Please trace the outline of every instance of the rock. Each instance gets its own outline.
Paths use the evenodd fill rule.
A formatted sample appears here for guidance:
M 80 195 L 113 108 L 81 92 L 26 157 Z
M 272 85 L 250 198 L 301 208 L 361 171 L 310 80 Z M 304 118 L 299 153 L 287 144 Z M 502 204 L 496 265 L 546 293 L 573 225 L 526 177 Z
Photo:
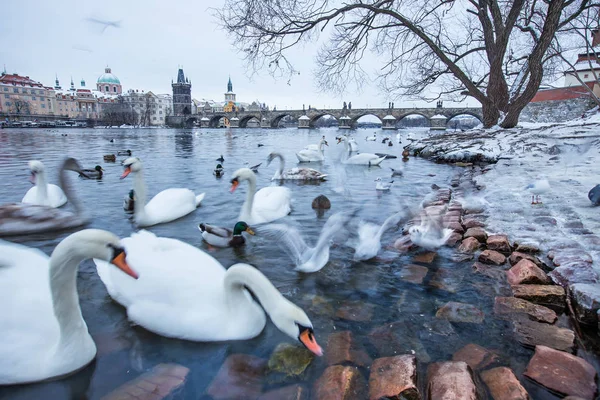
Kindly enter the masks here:
M 452 230 L 457 233 L 463 234 L 465 231 L 462 225 L 457 221 L 451 221 L 453 222 L 448 222 L 444 224 L 444 227 Z
M 463 234 L 464 238 L 472 237 L 476 238 L 479 242 L 484 243 L 486 242 L 487 238 L 487 234 L 482 228 L 478 227 L 471 227 L 473 228 L 468 228 L 464 235 Z
M 336 313 L 336 317 L 343 319 L 359 322 L 363 322 L 370 321 L 372 317 L 375 307 L 373 304 L 366 303 L 361 301 L 349 301 L 343 303 L 337 311 Z
M 518 314 L 522 313 L 527 315 L 532 319 L 539 322 L 545 322 L 551 324 L 557 320 L 557 316 L 555 312 L 548 308 L 543 306 L 537 305 L 526 300 L 513 297 L 496 297 L 494 305 L 494 313 L 500 316 L 504 314 Z
M 436 318 L 446 319 L 452 322 L 482 323 L 484 319 L 484 313 L 475 306 L 468 304 L 456 302 L 449 302 L 436 311 Z
M 481 245 L 479 241 L 475 238 L 473 237 L 469 237 L 463 240 L 462 240 L 461 244 L 458 249 L 459 252 L 466 253 L 472 253 L 476 251 L 480 246 Z
M 481 221 L 477 220 L 473 218 L 463 218 L 462 220 L 462 224 L 467 230 L 471 228 L 480 227 L 485 227 L 485 224 Z
M 184 384 L 187 376 L 190 370 L 186 367 L 176 364 L 158 364 L 150 371 L 143 374 L 135 379 L 124 384 L 103 397 L 102 400 L 127 400 L 148 399 L 159 400 L 169 396 Z
M 540 216 L 533 219 L 533 222 L 538 225 L 548 228 L 549 227 L 553 227 L 557 225 L 557 221 L 555 218 L 548 216 Z
M 508 281 L 511 285 L 524 284 L 546 284 L 550 281 L 547 275 L 531 261 L 524 259 L 506 271 L 506 274 Z
M 481 377 L 487 386 L 494 400 L 529 400 L 530 398 L 527 392 L 516 377 L 511 369 L 506 367 L 499 367 L 481 372 Z
M 462 361 L 469 365 L 472 370 L 483 369 L 498 360 L 498 356 L 494 353 L 479 345 L 471 343 L 463 347 L 454 354 L 452 358 L 453 361 Z
M 207 392 L 210 396 L 216 400 L 256 399 L 262 393 L 262 382 L 267 366 L 267 361 L 261 358 L 252 355 L 242 354 L 231 354 L 225 361 L 208 387 Z
M 575 249 L 577 250 L 565 251 L 557 252 L 552 259 L 553 264 L 558 267 L 564 265 L 575 262 L 593 264 L 593 259 L 588 253 L 584 253 L 583 250 Z
M 595 325 L 598 323 L 598 312 L 600 308 L 600 286 L 596 284 L 580 283 L 571 285 L 571 295 L 574 301 L 574 309 L 577 319 L 584 324 Z
M 467 364 L 463 362 L 437 362 L 429 365 L 427 371 L 427 384 L 429 396 L 428 399 L 443 400 L 475 400 L 478 398 L 471 372 Z
M 414 262 L 418 262 L 428 264 L 432 263 L 435 258 L 437 254 L 438 253 L 432 252 L 425 252 L 427 253 L 422 253 L 415 256 L 413 259 Z
M 428 272 L 428 268 L 426 267 L 413 264 L 408 264 L 403 267 L 399 272 L 399 276 L 401 280 L 417 284 L 422 284 L 423 280 Z
M 524 299 L 536 304 L 539 304 L 559 312 L 565 309 L 565 302 L 566 300 L 565 291 L 561 286 L 555 285 L 530 285 L 527 284 L 523 285 L 515 285 L 511 287 L 514 297 Z
M 512 252 L 509 258 L 509 262 L 511 266 L 515 265 L 516 264 L 523 259 L 526 259 L 532 262 L 537 266 L 540 268 L 544 268 L 544 265 L 539 258 L 530 254 L 523 253 L 521 252 L 516 251 Z
M 312 208 L 315 209 L 330 209 L 331 205 L 330 201 L 327 197 L 323 195 L 318 195 L 312 202 Z
M 449 237 L 447 241 L 446 240 L 446 245 L 452 247 L 462 240 L 462 234 L 455 232 L 453 232 Z
M 405 321 L 399 321 L 383 325 L 375 328 L 369 333 L 368 338 L 371 343 L 377 350 L 380 356 L 393 356 L 408 353 L 416 354 L 417 358 L 422 362 L 430 362 L 430 357 L 420 340 L 410 335 L 413 333 L 407 325 Z
M 555 283 L 565 287 L 575 283 L 596 283 L 600 282 L 600 278 L 598 274 L 590 264 L 584 263 L 572 263 L 556 268 L 550 272 L 549 276 Z
M 496 251 L 492 250 L 485 250 L 479 254 L 478 261 L 483 263 L 497 265 L 501 265 L 505 263 L 506 261 L 506 257 L 502 254 Z
M 513 330 L 518 341 L 524 345 L 529 346 L 543 345 L 564 351 L 570 351 L 573 347 L 575 335 L 573 331 L 565 328 L 559 328 L 553 325 L 526 320 L 513 321 Z
M 593 366 L 583 359 L 568 353 L 562 351 L 558 351 L 545 346 L 536 346 L 534 355 L 530 361 L 524 374 L 544 386 L 563 395 L 571 395 L 591 400 L 593 399 L 597 389 L 595 384 L 596 372 Z
M 472 267 L 475 272 L 480 273 L 486 276 L 496 280 L 500 282 L 505 282 L 506 278 L 505 271 L 496 267 L 492 267 L 492 266 L 477 262 L 475 262 Z
M 531 242 L 526 242 L 522 243 L 519 243 L 516 248 L 517 253 L 518 252 L 525 253 L 537 253 L 540 251 L 539 247 L 539 243 Z
M 329 317 L 334 317 L 335 311 L 333 306 L 330 301 L 323 297 L 318 295 L 310 294 L 308 298 L 310 302 L 309 310 L 313 313 L 319 315 L 325 315 Z
M 325 353 L 326 357 L 327 365 L 350 363 L 355 365 L 364 367 L 371 364 L 372 360 L 360 344 L 355 341 L 351 331 L 343 331 L 341 332 L 332 333 L 328 338 L 327 345 Z
M 328 367 L 321 376 L 315 383 L 313 389 L 313 397 L 317 400 L 345 400 L 364 399 L 367 393 L 366 382 L 357 368 L 350 366 L 333 365 Z
M 417 378 L 416 359 L 414 355 L 403 355 L 399 356 L 379 358 L 374 361 L 370 368 L 369 385 L 369 400 L 390 399 L 420 400 L 420 397 L 417 384 Z
M 507 255 L 511 253 L 511 247 L 509 243 L 508 239 L 506 235 L 490 235 L 487 239 L 487 247 L 489 250 L 493 250 Z
M 461 272 L 454 269 L 444 268 L 438 268 L 438 269 L 430 280 L 429 282 L 429 286 L 444 290 L 449 292 L 454 293 L 461 288 L 461 283 L 463 279 L 463 276 Z
M 285 387 L 269 391 L 260 396 L 257 400 L 308 400 L 309 398 L 308 390 L 305 386 L 298 384 L 293 384 L 295 385 L 285 386 Z
M 315 356 L 310 351 L 302 347 L 285 342 L 279 344 L 274 350 L 268 362 L 268 373 L 267 378 L 270 383 L 277 383 L 284 382 L 290 379 L 302 378 L 305 374 L 306 369 L 313 360 Z

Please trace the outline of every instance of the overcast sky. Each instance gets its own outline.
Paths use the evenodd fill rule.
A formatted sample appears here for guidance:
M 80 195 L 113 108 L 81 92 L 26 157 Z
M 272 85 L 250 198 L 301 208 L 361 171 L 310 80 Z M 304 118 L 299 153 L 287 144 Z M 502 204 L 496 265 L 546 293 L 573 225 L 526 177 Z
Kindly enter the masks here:
M 176 78 L 178 65 L 182 65 L 187 77 L 192 80 L 192 97 L 223 101 L 227 81 L 230 74 L 238 101 L 251 102 L 256 99 L 280 109 L 299 109 L 303 104 L 318 107 L 341 107 L 342 101 L 351 101 L 353 108 L 366 107 L 387 107 L 389 98 L 377 90 L 375 83 L 360 93 L 347 93 L 343 98 L 321 93 L 316 89 L 312 73 L 316 45 L 297 49 L 292 57 L 301 73 L 288 85 L 286 80 L 275 80 L 265 73 L 250 79 L 239 55 L 231 45 L 230 40 L 219 28 L 209 8 L 221 6 L 222 0 L 180 1 L 116 0 L 86 1 L 62 0 L 53 2 L 42 0 L 5 1 L 2 8 L 4 17 L 0 27 L 0 63 L 5 64 L 7 72 L 26 75 L 49 86 L 53 86 L 56 73 L 63 88 L 68 87 L 72 75 L 77 88 L 82 77 L 88 87 L 93 87 L 107 64 L 120 80 L 124 90 L 130 89 L 151 90 L 156 93 L 171 93 L 171 79 Z M 403 101 L 395 100 L 395 106 L 433 106 L 427 103 L 410 100 Z M 117 21 L 120 27 L 106 26 L 91 20 Z

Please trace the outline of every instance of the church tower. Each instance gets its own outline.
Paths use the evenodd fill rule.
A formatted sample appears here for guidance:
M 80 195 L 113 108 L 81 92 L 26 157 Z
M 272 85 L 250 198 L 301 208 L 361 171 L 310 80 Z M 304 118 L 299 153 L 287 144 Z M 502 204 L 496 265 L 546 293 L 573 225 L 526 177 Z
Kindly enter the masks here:
M 230 76 L 228 82 L 227 87 L 227 91 L 225 94 L 225 102 L 230 102 L 235 103 L 236 101 L 236 95 L 233 91 L 233 87 Z
M 185 76 L 182 68 L 179 68 L 177 78 L 177 82 L 175 83 L 172 82 L 173 96 L 173 112 L 174 116 L 180 116 L 187 115 L 191 114 L 192 107 L 191 92 L 191 83 Z

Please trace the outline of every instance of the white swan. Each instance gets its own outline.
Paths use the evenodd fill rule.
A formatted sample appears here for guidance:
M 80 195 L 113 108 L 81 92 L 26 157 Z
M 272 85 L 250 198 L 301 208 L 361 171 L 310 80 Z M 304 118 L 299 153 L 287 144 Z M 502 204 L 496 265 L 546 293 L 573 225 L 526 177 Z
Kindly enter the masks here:
M 324 137 L 320 141 L 317 149 L 304 149 L 295 154 L 300 162 L 318 162 L 324 160 L 324 146 L 328 144 Z
M 247 180 L 249 184 L 247 195 L 239 216 L 238 221 L 245 221 L 248 225 L 253 225 L 270 222 L 284 217 L 291 212 L 291 192 L 288 188 L 275 186 L 265 187 L 256 192 L 256 176 L 249 168 L 241 168 L 234 173 L 231 182 L 232 185 L 230 191 L 234 192 L 241 181 Z
M 318 151 L 320 147 L 320 143 L 316 143 L 318 144 L 311 144 L 304 147 L 304 150 L 313 150 Z M 325 140 L 325 136 L 323 134 L 322 139 L 323 140 Z
M 386 157 L 380 157 L 375 154 L 369 153 L 362 153 L 351 156 L 341 162 L 345 164 L 360 165 L 376 166 L 380 164 Z M 338 137 L 338 144 L 343 142 L 345 147 L 346 152 L 350 151 L 348 143 L 348 138 L 344 136 Z
M 310 168 L 299 168 L 297 167 L 284 171 L 284 167 L 285 163 L 284 157 L 279 153 L 273 152 L 269 154 L 267 160 L 269 165 L 274 158 L 279 158 L 280 162 L 279 168 L 272 178 L 271 180 L 293 180 L 316 181 L 321 181 L 326 180 L 327 175 L 320 172 L 320 171 Z
M 41 161 L 33 160 L 28 163 L 31 173 L 30 181 L 36 185 L 29 189 L 23 198 L 22 203 L 47 206 L 57 208 L 62 206 L 67 203 L 67 198 L 62 189 L 57 185 L 47 183 L 45 168 L 44 164 Z
M 72 234 L 57 244 L 50 258 L 39 250 L 0 240 L 0 300 L 5 307 L 0 316 L 0 384 L 22 384 L 60 377 L 80 369 L 92 361 L 96 354 L 96 347 L 89 333 L 81 312 L 76 286 L 77 268 L 83 260 L 95 257 L 110 262 L 129 275 L 138 277 L 128 265 L 118 237 L 109 232 L 89 228 Z M 134 280 L 119 271 L 125 279 Z
M 377 139 L 376 133 L 374 133 L 372 137 L 365 137 L 365 140 L 370 141 L 376 141 Z
M 358 152 L 359 150 L 358 145 L 354 138 L 349 138 L 348 140 L 349 148 L 350 152 Z
M 98 272 L 111 297 L 126 308 L 129 319 L 149 330 L 163 336 L 195 341 L 217 341 L 250 339 L 260 334 L 266 323 L 265 311 L 278 328 L 292 338 L 300 341 L 315 354 L 322 355 L 321 349 L 314 338 L 311 321 L 302 310 L 284 297 L 262 273 L 250 265 L 236 264 L 226 270 L 216 259 L 195 247 L 175 239 L 157 237 L 153 233 L 143 230 L 121 241 L 126 250 L 128 262 L 141 276 L 136 282 L 125 278 L 107 266 L 106 262 L 95 260 Z M 256 296 L 258 303 L 253 299 L 250 292 Z
M 367 260 L 376 256 L 381 248 L 381 237 L 384 232 L 398 224 L 401 220 L 407 216 L 406 211 L 400 211 L 387 218 L 381 226 L 367 222 L 361 222 L 358 229 L 358 240 L 351 241 L 349 245 L 355 248 L 354 260 Z
M 428 213 L 426 209 L 422 212 L 420 224 L 411 226 L 408 230 L 410 237 L 412 243 L 423 248 L 430 250 L 434 250 L 446 244 L 447 241 L 453 232 L 453 229 L 443 228 L 442 225 L 442 213 L 436 214 Z
M 89 220 L 84 214 L 79 203 L 72 193 L 66 178 L 66 171 L 73 171 L 81 173 L 81 167 L 75 158 L 67 158 L 63 163 L 60 170 L 59 179 L 61 187 L 63 188 L 69 200 L 75 208 L 75 212 L 66 211 L 48 206 L 41 206 L 22 203 L 11 203 L 0 206 L 0 237 L 5 236 L 26 235 L 45 232 L 58 231 L 80 227 L 87 224 Z
M 199 206 L 205 195 L 206 194 L 195 195 L 193 191 L 183 188 L 174 188 L 166 189 L 157 194 L 146 204 L 146 187 L 142 173 L 142 164 L 138 157 L 130 157 L 123 161 L 125 169 L 121 177 L 122 180 L 132 172 L 135 172 L 134 185 L 135 200 L 134 207 L 134 219 L 136 224 L 141 227 L 145 227 L 172 221 L 182 217 L 192 212 Z

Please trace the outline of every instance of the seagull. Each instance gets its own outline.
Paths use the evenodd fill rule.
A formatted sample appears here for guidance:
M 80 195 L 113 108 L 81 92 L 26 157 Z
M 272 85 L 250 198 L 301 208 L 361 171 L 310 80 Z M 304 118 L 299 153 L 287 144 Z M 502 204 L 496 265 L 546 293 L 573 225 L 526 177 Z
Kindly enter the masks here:
M 381 226 L 373 223 L 361 221 L 358 228 L 358 239 L 351 240 L 348 244 L 355 249 L 354 260 L 360 261 L 370 259 L 376 256 L 381 248 L 381 237 L 384 232 L 399 224 L 400 221 L 408 215 L 405 211 L 400 211 L 387 218 Z
M 428 250 L 434 250 L 442 246 L 446 243 L 453 231 L 452 229 L 442 228 L 441 218 L 441 214 L 434 216 L 430 215 L 425 212 L 421 217 L 421 221 L 420 225 L 413 225 L 408 230 L 412 243 Z
M 396 169 L 390 168 L 392 172 L 392 177 L 395 176 L 403 176 L 403 171 L 402 171 L 398 169 Z
M 105 33 L 103 32 L 109 27 L 120 28 L 120 21 L 112 21 L 102 20 L 97 18 L 89 17 L 91 18 L 87 18 L 87 21 L 98 24 L 103 26 L 101 33 Z
M 381 178 L 379 176 L 376 180 L 375 178 L 375 182 L 377 182 L 376 186 L 376 190 L 386 191 L 390 189 L 394 181 L 393 180 L 389 182 L 383 182 Z
M 531 204 L 543 204 L 540 200 L 540 195 L 549 191 L 550 189 L 550 185 L 547 179 L 541 179 L 529 184 L 524 188 L 532 194 L 532 200 Z M 534 194 L 535 196 L 535 202 L 534 199 Z
M 347 231 L 346 225 L 354 213 L 336 213 L 329 217 L 322 229 L 319 237 L 314 247 L 308 246 L 298 230 L 295 228 L 285 224 L 270 224 L 256 229 L 262 234 L 278 237 L 277 244 L 287 252 L 296 266 L 296 270 L 307 273 L 319 271 L 326 265 L 329 259 L 330 242 L 338 235 Z
M 600 205 L 600 184 L 595 186 L 589 191 L 588 196 L 589 200 L 591 201 L 594 206 L 596 206 Z

